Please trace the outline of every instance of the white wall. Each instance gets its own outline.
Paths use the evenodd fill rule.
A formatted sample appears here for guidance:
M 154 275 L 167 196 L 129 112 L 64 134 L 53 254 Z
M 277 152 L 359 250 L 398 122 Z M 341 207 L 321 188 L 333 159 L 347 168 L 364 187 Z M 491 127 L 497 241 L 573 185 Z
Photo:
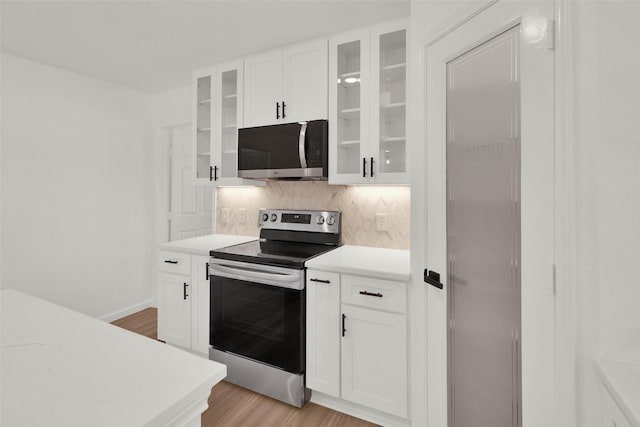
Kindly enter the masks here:
M 2 54 L 2 268 L 2 288 L 15 288 L 95 317 L 106 316 L 135 305 L 148 303 L 151 297 L 151 280 L 153 233 L 153 194 L 150 122 L 150 95 L 95 79 L 8 55 Z
M 577 47 L 580 56 L 579 69 L 578 98 L 576 102 L 577 128 L 580 149 L 578 160 L 579 243 L 580 359 L 579 426 L 591 427 L 599 424 L 600 401 L 593 361 L 598 356 L 626 343 L 640 341 L 640 281 L 637 276 L 640 257 L 640 79 L 640 57 L 637 53 L 640 34 L 637 19 L 640 14 L 640 3 L 627 1 L 583 2 L 579 32 L 582 41 Z

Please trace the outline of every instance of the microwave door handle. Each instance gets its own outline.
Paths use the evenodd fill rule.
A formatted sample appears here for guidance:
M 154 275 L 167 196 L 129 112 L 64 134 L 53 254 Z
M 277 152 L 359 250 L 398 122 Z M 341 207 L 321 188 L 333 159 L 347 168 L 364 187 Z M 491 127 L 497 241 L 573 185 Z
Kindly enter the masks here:
M 300 122 L 301 126 L 299 138 L 299 154 L 300 164 L 303 169 L 307 169 L 307 164 L 305 150 L 305 145 L 307 126 L 308 122 Z

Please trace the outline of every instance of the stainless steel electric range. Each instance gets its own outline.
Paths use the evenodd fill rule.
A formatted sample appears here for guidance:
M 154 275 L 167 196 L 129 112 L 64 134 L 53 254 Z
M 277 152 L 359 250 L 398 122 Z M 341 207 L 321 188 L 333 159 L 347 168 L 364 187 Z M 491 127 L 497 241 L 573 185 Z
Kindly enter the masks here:
M 306 276 L 305 261 L 341 245 L 341 213 L 333 211 L 310 211 L 261 209 L 259 216 L 260 239 L 210 252 L 210 346 L 209 358 L 227 365 L 227 381 L 269 396 L 298 407 L 302 406 L 309 400 L 310 392 L 305 386 L 306 308 Z

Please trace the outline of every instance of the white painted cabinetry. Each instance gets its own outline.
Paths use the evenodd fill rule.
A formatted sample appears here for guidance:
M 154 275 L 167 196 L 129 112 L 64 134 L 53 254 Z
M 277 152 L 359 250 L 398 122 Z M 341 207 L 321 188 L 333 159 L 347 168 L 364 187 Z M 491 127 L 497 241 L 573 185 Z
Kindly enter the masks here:
M 284 49 L 270 52 L 246 58 L 244 62 L 244 127 L 250 127 L 327 118 L 327 39 L 321 39 L 290 46 Z
M 207 275 L 208 257 L 177 252 L 160 251 L 159 260 L 158 317 L 158 339 L 208 356 L 209 326 L 209 283 Z
M 601 384 L 602 406 L 602 427 L 632 427 L 631 423 L 624 414 L 613 398 L 611 394 L 605 386 Z
M 403 418 L 407 418 L 408 386 L 407 358 L 408 353 L 406 307 L 406 283 L 383 280 L 345 274 L 332 273 L 309 269 L 307 275 L 307 386 L 313 390 Z
M 265 185 L 260 182 L 242 179 L 237 177 L 237 139 L 238 129 L 243 126 L 243 61 L 240 60 L 198 70 L 193 73 L 193 89 L 192 138 L 194 146 L 193 157 L 196 184 L 212 184 L 220 186 L 230 185 L 234 186 L 243 185 Z
M 338 35 L 329 39 L 329 116 L 332 123 L 329 130 L 330 156 L 329 182 L 333 184 L 408 184 L 406 126 L 407 70 L 407 50 L 408 30 L 407 23 L 403 20 Z

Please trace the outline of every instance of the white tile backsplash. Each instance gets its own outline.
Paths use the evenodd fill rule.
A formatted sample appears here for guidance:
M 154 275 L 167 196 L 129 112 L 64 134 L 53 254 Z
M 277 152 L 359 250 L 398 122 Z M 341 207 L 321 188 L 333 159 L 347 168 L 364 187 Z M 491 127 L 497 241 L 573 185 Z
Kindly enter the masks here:
M 267 183 L 266 187 L 234 188 L 218 188 L 217 193 L 216 232 L 224 234 L 258 235 L 258 212 L 260 208 L 290 209 L 331 210 L 341 211 L 343 218 L 343 244 L 386 248 L 409 249 L 410 245 L 410 188 L 406 186 L 341 186 L 329 185 L 325 182 L 296 182 L 280 181 Z M 376 213 L 383 213 L 387 215 L 388 231 L 376 231 Z M 221 209 L 228 209 L 229 220 L 226 224 L 221 221 Z M 246 223 L 240 223 L 240 209 L 246 209 Z

